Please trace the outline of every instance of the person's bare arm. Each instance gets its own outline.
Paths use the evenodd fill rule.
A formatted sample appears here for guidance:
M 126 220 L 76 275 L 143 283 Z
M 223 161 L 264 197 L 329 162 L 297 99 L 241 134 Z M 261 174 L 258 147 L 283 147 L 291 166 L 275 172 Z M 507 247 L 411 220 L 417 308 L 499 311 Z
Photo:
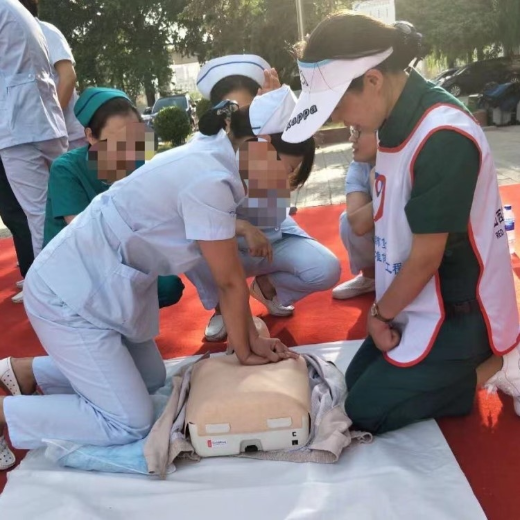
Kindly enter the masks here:
M 262 257 L 267 258 L 270 263 L 273 259 L 273 252 L 271 244 L 263 232 L 257 227 L 245 220 L 237 219 L 236 222 L 236 235 L 239 236 L 244 237 L 248 245 L 250 255 L 254 257 Z
M 251 225 L 247 221 L 240 219 L 236 218 L 236 235 L 239 236 L 245 236 L 246 230 L 248 225 Z
M 277 338 L 259 338 L 258 332 L 254 324 L 249 304 L 249 293 L 244 272 L 238 254 L 236 239 L 213 241 L 197 241 L 204 257 L 208 264 L 219 291 L 219 301 L 222 314 L 228 333 L 228 344 L 235 352 L 240 362 L 247 365 L 256 365 L 274 362 L 291 357 L 298 357 L 292 353 Z
M 67 108 L 69 104 L 73 94 L 77 78 L 73 63 L 67 60 L 63 60 L 56 63 L 54 67 L 57 72 L 59 79 L 57 87 L 57 92 L 60 105 L 62 109 Z
M 75 219 L 77 215 L 71 215 L 63 217 L 67 225 L 68 225 Z
M 354 233 L 359 236 L 366 234 L 374 228 L 373 213 L 373 207 L 371 199 L 367 193 L 361 192 L 352 192 L 347 195 L 347 215 L 349 223 Z

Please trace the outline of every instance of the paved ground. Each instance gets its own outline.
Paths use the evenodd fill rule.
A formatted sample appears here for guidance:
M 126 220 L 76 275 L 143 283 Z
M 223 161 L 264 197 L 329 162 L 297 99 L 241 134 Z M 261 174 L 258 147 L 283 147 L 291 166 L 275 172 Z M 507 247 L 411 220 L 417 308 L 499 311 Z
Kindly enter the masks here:
M 293 201 L 299 208 L 343 203 L 345 199 L 344 186 L 347 166 L 352 158 L 350 143 L 324 147 L 318 151 L 315 168 L 307 184 L 297 193 L 293 195 Z M 500 185 L 520 183 L 520 126 L 514 126 L 501 128 L 491 127 L 486 129 L 486 135 L 491 146 L 497 168 L 498 181 Z
M 347 143 L 325 147 L 318 150 L 315 169 L 306 185 L 297 193 L 293 194 L 293 201 L 299 208 L 343 203 L 345 201 L 344 188 L 346 169 L 352 158 L 351 145 Z M 498 180 L 500 185 L 520 183 L 520 126 L 499 128 L 491 127 L 485 130 L 492 149 L 497 167 Z M 0 219 L 0 238 L 10 235 Z

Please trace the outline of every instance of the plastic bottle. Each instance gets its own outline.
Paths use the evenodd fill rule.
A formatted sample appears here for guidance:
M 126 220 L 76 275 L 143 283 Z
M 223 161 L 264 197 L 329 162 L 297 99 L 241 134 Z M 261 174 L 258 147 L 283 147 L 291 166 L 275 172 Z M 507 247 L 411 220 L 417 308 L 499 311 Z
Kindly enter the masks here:
M 504 205 L 504 218 L 505 228 L 507 235 L 509 250 L 511 255 L 515 253 L 515 216 L 512 209 L 512 205 Z

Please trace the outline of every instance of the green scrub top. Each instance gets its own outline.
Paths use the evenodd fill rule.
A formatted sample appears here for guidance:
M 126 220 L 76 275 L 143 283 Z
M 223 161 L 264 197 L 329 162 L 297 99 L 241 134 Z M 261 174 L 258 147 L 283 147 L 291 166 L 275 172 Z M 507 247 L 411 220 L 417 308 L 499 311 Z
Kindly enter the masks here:
M 405 209 L 412 234 L 449 233 L 447 245 L 439 271 L 441 294 L 445 302 L 459 302 L 475 299 L 480 267 L 471 246 L 468 235 L 469 218 L 480 167 L 480 154 L 474 143 L 466 137 L 454 131 L 440 130 L 429 137 L 416 160 L 414 168 L 414 182 L 410 199 Z M 426 80 L 413 69 L 405 87 L 391 114 L 379 131 L 380 146 L 388 148 L 395 148 L 402 144 L 412 132 L 427 109 L 439 103 L 449 104 L 467 110 L 465 106 L 443 89 Z
M 83 211 L 97 195 L 109 189 L 110 184 L 98 179 L 97 169 L 89 168 L 88 159 L 88 145 L 66 153 L 54 161 L 50 170 L 44 232 L 44 247 L 67 225 L 64 219 L 65 216 L 77 215 Z

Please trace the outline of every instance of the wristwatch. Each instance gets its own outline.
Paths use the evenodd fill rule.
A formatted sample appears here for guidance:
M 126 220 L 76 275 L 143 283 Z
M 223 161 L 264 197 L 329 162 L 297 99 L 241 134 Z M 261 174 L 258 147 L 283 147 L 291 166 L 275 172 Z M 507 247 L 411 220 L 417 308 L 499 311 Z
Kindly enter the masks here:
M 391 323 L 393 319 L 388 319 L 383 317 L 380 313 L 378 305 L 375 301 L 370 309 L 371 316 L 387 324 Z

